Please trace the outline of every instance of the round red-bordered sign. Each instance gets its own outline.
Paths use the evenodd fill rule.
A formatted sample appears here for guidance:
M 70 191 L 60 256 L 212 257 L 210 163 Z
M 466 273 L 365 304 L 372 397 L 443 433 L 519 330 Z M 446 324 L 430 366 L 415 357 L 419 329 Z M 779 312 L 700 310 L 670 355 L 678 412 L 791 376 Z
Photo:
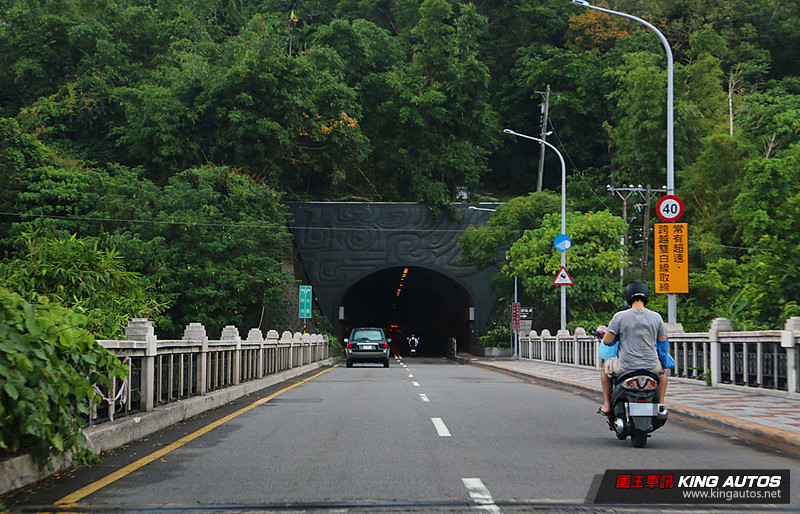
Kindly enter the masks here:
M 684 212 L 684 205 L 680 198 L 674 195 L 666 195 L 658 200 L 656 207 L 658 217 L 665 222 L 674 222 L 681 218 Z

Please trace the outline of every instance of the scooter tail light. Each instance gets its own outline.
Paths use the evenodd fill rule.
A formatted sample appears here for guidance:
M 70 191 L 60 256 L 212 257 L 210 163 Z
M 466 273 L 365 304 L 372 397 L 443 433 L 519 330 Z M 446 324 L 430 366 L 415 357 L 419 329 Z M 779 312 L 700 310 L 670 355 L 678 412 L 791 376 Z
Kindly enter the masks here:
M 651 390 L 657 388 L 657 382 L 650 377 L 640 376 L 636 376 L 638 377 L 633 377 L 625 381 L 624 386 L 629 389 L 636 390 Z

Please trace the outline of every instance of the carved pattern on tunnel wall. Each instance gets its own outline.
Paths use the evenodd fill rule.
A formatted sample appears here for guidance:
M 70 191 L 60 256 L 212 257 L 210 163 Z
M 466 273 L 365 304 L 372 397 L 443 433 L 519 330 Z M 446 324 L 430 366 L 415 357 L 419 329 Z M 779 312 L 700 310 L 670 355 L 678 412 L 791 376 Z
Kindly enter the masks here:
M 490 213 L 468 209 L 467 205 L 456 206 L 460 220 L 452 221 L 443 216 L 436 220 L 431 217 L 429 209 L 424 204 L 385 203 L 289 203 L 289 210 L 294 219 L 291 230 L 301 259 L 325 314 L 335 320 L 335 310 L 344 290 L 368 274 L 391 266 L 424 266 L 459 281 L 470 293 L 477 305 L 488 312 L 495 298 L 488 291 L 488 283 L 493 270 L 479 272 L 473 267 L 458 266 L 459 252 L 457 242 L 466 226 L 485 224 Z

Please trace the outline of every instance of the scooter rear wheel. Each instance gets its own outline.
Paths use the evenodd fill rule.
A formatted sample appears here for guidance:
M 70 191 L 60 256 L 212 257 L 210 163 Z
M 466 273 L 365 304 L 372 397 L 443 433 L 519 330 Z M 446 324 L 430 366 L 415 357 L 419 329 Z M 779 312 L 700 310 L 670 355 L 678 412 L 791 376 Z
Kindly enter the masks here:
M 644 431 L 636 429 L 631 435 L 631 440 L 633 447 L 638 448 L 643 448 L 646 446 L 648 434 Z

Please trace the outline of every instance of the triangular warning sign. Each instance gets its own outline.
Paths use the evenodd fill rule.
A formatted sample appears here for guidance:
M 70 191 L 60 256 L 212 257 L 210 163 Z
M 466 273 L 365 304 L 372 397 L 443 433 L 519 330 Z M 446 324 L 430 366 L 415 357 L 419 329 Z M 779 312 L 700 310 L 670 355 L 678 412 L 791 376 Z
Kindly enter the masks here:
M 574 284 L 565 267 L 562 266 L 553 282 L 553 285 L 574 285 Z

